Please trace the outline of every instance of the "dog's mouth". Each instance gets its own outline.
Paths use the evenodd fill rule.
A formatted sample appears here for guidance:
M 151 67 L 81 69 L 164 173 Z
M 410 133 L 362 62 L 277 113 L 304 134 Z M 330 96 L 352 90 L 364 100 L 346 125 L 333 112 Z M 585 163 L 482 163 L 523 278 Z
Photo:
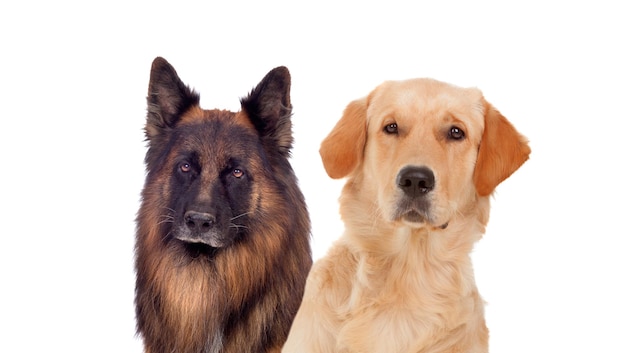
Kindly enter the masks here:
M 195 243 L 183 242 L 183 246 L 191 258 L 206 257 L 214 257 L 216 253 L 219 249 L 203 243 Z
M 184 243 L 190 246 L 214 248 L 220 248 L 228 246 L 230 244 L 232 239 L 220 232 L 214 229 L 201 233 L 191 232 L 187 229 L 181 226 L 174 235 L 175 238 Z
M 412 223 L 424 223 L 425 221 L 425 217 L 421 214 L 414 210 L 411 210 L 401 216 L 401 219 L 407 222 Z
M 414 227 L 419 227 L 428 224 L 436 228 L 443 229 L 447 228 L 449 222 L 439 223 L 429 212 L 421 210 L 417 208 L 410 207 L 403 209 L 399 209 L 394 218 L 394 220 L 399 221 Z
M 184 223 L 181 221 L 172 229 L 171 233 L 172 237 L 184 244 L 186 248 L 194 250 L 198 249 L 202 252 L 208 252 L 204 249 L 219 249 L 229 246 L 232 242 L 234 237 L 228 229 L 224 229 L 219 224 L 204 222 L 207 224 L 199 224 L 188 221 Z
M 400 197 L 395 202 L 394 213 L 392 219 L 398 221 L 402 221 L 410 223 L 430 223 L 432 220 L 432 216 L 430 211 L 431 207 L 431 204 L 429 200 L 422 198 L 417 200 L 405 197 Z

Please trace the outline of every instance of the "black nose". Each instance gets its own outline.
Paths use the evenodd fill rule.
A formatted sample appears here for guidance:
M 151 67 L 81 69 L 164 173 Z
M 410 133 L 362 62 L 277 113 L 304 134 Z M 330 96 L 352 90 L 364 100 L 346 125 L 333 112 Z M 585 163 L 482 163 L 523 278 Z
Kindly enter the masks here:
M 415 167 L 411 166 L 403 168 L 398 174 L 397 179 L 397 184 L 407 196 L 414 197 L 419 197 L 425 195 L 433 189 L 435 185 L 435 180 L 433 172 L 429 168 L 423 167 Z
M 193 211 L 187 211 L 184 216 L 185 223 L 188 228 L 193 231 L 201 233 L 206 231 L 213 227 L 216 221 L 215 216 L 209 213 L 205 213 Z

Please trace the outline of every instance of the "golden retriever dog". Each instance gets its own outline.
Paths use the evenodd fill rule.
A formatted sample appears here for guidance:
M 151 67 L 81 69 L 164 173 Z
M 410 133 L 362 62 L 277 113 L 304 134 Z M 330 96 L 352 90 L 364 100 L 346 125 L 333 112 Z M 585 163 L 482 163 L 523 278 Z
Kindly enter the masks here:
M 334 128 L 321 144 L 320 152 L 327 174 L 334 179 L 348 177 L 340 198 L 340 213 L 345 224 L 345 232 L 323 257 L 315 263 L 308 277 L 303 300 L 282 352 L 408 352 L 412 353 L 469 352 L 488 352 L 488 330 L 485 324 L 483 302 L 476 288 L 470 256 L 474 243 L 483 235 L 489 217 L 490 197 L 497 185 L 507 178 L 529 158 L 530 150 L 527 141 L 498 110 L 485 100 L 479 89 L 458 87 L 431 79 L 384 82 L 364 98 L 351 102 Z

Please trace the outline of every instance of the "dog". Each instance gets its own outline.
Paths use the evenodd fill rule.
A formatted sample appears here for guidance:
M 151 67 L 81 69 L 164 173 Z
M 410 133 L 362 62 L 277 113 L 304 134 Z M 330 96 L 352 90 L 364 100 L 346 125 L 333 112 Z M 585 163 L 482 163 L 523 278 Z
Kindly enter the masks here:
M 145 132 L 148 148 L 145 159 L 147 173 L 137 218 L 136 243 L 136 288 L 135 303 L 138 334 L 142 337 L 146 353 L 280 352 L 302 298 L 306 278 L 312 263 L 310 244 L 310 221 L 304 198 L 289 160 L 292 143 L 290 88 L 291 80 L 287 67 L 276 67 L 241 101 L 241 111 L 205 110 L 199 107 L 199 95 L 182 82 L 174 69 L 165 59 L 158 57 L 152 63 L 147 101 Z
M 462 88 L 431 79 L 385 81 L 364 98 L 353 101 L 345 109 L 343 115 L 321 145 L 320 153 L 327 175 L 336 179 L 347 177 L 340 198 L 340 212 L 346 231 L 313 266 L 307 280 L 303 300 L 282 352 L 385 352 L 437 353 L 468 352 L 488 352 L 488 330 L 485 324 L 483 302 L 476 288 L 470 256 L 473 244 L 484 234 L 489 215 L 489 198 L 498 184 L 507 178 L 529 158 L 530 148 L 527 141 L 500 112 L 491 105 L 477 88 Z

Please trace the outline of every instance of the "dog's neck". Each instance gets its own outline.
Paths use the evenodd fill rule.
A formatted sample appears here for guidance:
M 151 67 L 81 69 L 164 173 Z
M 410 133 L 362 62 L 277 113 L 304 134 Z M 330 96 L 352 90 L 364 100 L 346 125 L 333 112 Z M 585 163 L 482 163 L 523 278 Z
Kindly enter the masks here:
M 452 220 L 445 229 L 434 227 L 412 228 L 408 226 L 395 226 L 391 233 L 363 233 L 364 226 L 356 230 L 351 226 L 347 226 L 345 236 L 352 239 L 343 244 L 349 244 L 358 264 L 357 274 L 358 284 L 354 287 L 375 297 L 388 295 L 378 292 L 392 290 L 396 293 L 430 293 L 430 296 L 419 296 L 426 301 L 432 299 L 433 303 L 407 304 L 411 307 L 420 307 L 424 304 L 435 312 L 443 312 L 454 305 L 455 300 L 463 300 L 475 296 L 477 292 L 470 255 L 474 244 L 482 235 L 484 227 L 476 222 L 472 223 L 467 218 Z M 414 302 L 410 297 L 396 298 L 409 303 Z M 446 298 L 445 303 L 439 302 L 439 298 Z
M 444 261 L 449 258 L 461 256 L 469 256 L 475 242 L 481 238 L 489 218 L 489 197 L 477 197 L 477 201 L 467 206 L 460 208 L 449 221 L 442 225 L 419 224 L 411 225 L 399 221 L 393 222 L 384 219 L 372 194 L 356 188 L 356 184 L 350 180 L 346 183 L 340 202 L 340 212 L 346 228 L 346 236 L 352 238 L 353 252 L 372 257 L 395 257 L 403 253 L 413 254 L 426 247 L 438 254 L 435 258 Z
M 346 224 L 346 236 L 353 238 L 353 243 L 358 245 L 353 250 L 359 254 L 372 257 L 396 257 L 404 253 L 410 254 L 419 252 L 427 249 L 431 255 L 436 254 L 435 258 L 444 261 L 449 258 L 468 255 L 472 250 L 474 243 L 480 239 L 485 229 L 484 225 L 469 217 L 458 217 L 448 222 L 446 227 L 426 225 L 415 227 L 400 223 L 384 223 L 381 219 L 349 224 Z

